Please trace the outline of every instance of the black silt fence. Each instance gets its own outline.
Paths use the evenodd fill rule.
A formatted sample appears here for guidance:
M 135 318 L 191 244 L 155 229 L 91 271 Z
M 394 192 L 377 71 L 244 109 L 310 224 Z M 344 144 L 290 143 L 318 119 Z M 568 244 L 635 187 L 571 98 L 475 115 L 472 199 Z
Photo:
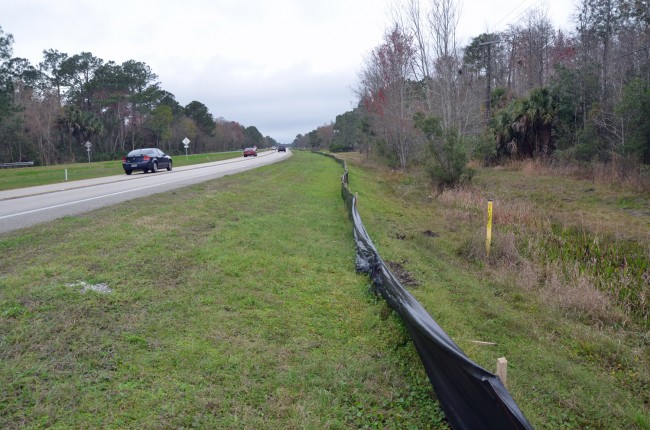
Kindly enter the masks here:
M 356 199 L 348 190 L 348 172 L 344 162 L 337 160 L 344 165 L 345 172 L 342 178 L 342 196 L 345 201 L 354 225 L 354 235 L 356 246 L 356 270 L 370 275 L 375 288 L 398 314 L 405 325 L 413 341 L 429 379 L 450 424 L 454 429 L 533 429 L 498 376 L 485 370 L 469 359 L 412 295 L 406 290 L 390 271 L 381 258 L 366 231 L 356 207 Z

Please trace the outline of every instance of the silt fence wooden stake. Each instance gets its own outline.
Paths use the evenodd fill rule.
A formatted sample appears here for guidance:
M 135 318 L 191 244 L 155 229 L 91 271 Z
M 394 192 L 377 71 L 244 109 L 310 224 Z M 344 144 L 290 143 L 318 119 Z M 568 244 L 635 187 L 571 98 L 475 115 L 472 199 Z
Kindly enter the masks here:
M 503 383 L 505 387 L 507 383 L 507 361 L 505 357 L 502 357 L 497 359 L 497 376 L 501 379 L 502 383 Z

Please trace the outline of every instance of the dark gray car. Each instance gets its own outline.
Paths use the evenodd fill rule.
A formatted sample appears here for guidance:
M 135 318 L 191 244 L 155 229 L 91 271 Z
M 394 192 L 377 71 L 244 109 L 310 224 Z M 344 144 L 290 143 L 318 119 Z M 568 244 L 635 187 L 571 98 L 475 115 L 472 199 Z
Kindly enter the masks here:
M 170 172 L 172 169 L 172 158 L 159 149 L 157 148 L 141 148 L 129 152 L 123 159 L 123 168 L 126 174 L 129 175 L 135 170 L 141 170 L 145 173 L 150 171 L 154 173 L 158 171 L 158 169 L 165 168 Z

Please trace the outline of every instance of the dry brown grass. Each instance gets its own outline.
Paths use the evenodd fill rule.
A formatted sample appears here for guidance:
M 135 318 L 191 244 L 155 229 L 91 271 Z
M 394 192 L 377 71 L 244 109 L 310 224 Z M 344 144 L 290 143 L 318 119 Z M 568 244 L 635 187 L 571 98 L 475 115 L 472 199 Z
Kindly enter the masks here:
M 470 260 L 487 262 L 492 267 L 501 270 L 510 271 L 518 268 L 523 264 L 524 260 L 518 249 L 516 235 L 511 232 L 505 232 L 494 235 L 490 247 L 489 258 L 487 254 L 486 235 L 486 231 L 482 229 L 475 232 L 471 237 L 461 248 L 460 253 Z
M 598 288 L 594 279 L 582 273 L 577 265 L 567 269 L 557 262 L 545 265 L 534 261 L 543 261 L 535 258 L 529 259 L 523 255 L 517 243 L 517 236 L 511 232 L 502 233 L 494 237 L 488 258 L 486 254 L 485 231 L 481 230 L 475 233 L 461 251 L 462 255 L 471 260 L 487 262 L 486 269 L 491 273 L 491 277 L 498 279 L 507 279 L 514 276 L 518 287 L 529 293 L 537 294 L 542 302 L 569 314 L 573 313 L 592 320 L 608 322 L 620 322 L 625 319 L 624 310 L 614 306 L 615 300 L 609 297 Z
M 577 265 L 567 268 L 556 262 L 548 262 L 538 249 L 540 245 L 540 235 L 548 231 L 550 221 L 545 218 L 546 214 L 529 201 L 515 201 L 504 198 L 494 201 L 493 221 L 495 228 L 488 259 L 486 248 L 486 232 L 484 228 L 477 229 L 471 237 L 461 246 L 460 254 L 471 261 L 483 261 L 493 277 L 499 279 L 515 278 L 518 287 L 527 292 L 537 294 L 541 300 L 551 307 L 567 313 L 571 313 L 597 321 L 619 322 L 625 319 L 625 304 L 619 302 L 617 291 L 626 287 L 623 279 L 618 282 L 620 288 L 607 288 L 610 297 L 599 288 L 596 280 L 581 272 Z M 480 191 L 470 187 L 446 190 L 438 196 L 438 201 L 453 210 L 455 222 L 465 223 L 483 224 L 486 216 L 486 200 Z M 532 174 L 540 174 L 539 169 L 544 167 L 538 162 L 521 163 L 522 169 Z
M 541 286 L 540 295 L 543 300 L 565 311 L 583 314 L 599 320 L 614 321 L 620 319 L 620 312 L 616 312 L 610 299 L 595 286 L 592 278 L 581 273 L 577 265 L 566 270 L 559 263 L 552 263 L 545 267 L 545 278 Z
M 632 160 L 614 154 L 611 161 L 607 163 L 585 163 L 565 162 L 557 160 L 530 159 L 524 160 L 510 160 L 504 163 L 502 167 L 506 170 L 521 171 L 529 176 L 540 175 L 560 175 L 582 180 L 587 180 L 599 184 L 614 184 L 636 192 L 650 193 L 650 169 Z
M 358 165 L 366 167 L 370 167 L 374 169 L 384 169 L 387 167 L 374 157 L 369 157 L 366 153 L 354 152 L 345 152 L 333 154 L 337 158 L 343 160 L 347 163 Z
M 625 320 L 625 315 L 631 315 L 632 304 L 649 302 L 649 297 L 626 298 L 625 291 L 634 289 L 626 286 L 626 279 L 611 279 L 612 285 L 605 285 L 603 279 L 594 278 L 574 266 L 566 267 L 556 261 L 549 261 L 548 250 L 541 249 L 552 230 L 550 226 L 559 224 L 565 228 L 579 228 L 597 237 L 611 235 L 637 240 L 647 231 L 626 219 L 627 213 L 615 205 L 618 200 L 616 192 L 596 184 L 601 181 L 610 185 L 612 181 L 630 188 L 642 175 L 629 174 L 630 166 L 619 159 L 606 165 L 579 166 L 575 164 L 562 164 L 539 160 L 512 161 L 497 169 L 524 173 L 523 176 L 508 174 L 492 183 L 493 175 L 483 184 L 447 189 L 430 197 L 446 209 L 446 228 L 453 233 L 465 231 L 469 225 L 474 230 L 459 247 L 458 252 L 467 260 L 481 263 L 494 279 L 514 281 L 513 285 L 547 303 L 549 307 L 581 319 L 588 319 L 596 322 L 617 323 Z M 486 248 L 486 234 L 487 200 L 493 196 L 493 239 L 488 259 Z M 399 182 L 402 172 L 388 171 L 384 175 L 387 182 Z M 594 189 L 587 184 L 570 181 L 575 178 L 592 180 Z M 594 199 L 608 206 L 596 212 L 593 206 Z M 563 243 L 563 237 L 557 237 L 558 243 Z
M 540 284 L 543 278 L 543 271 L 541 267 L 530 260 L 524 259 L 518 270 L 517 277 L 517 285 L 525 291 L 535 291 L 540 288 Z
M 630 162 L 626 160 L 619 160 L 615 159 L 613 162 L 607 165 L 601 164 L 593 166 L 593 172 L 594 182 L 606 184 L 613 183 L 617 183 L 621 184 L 625 187 L 637 192 L 650 193 L 650 170 L 646 169 L 644 170 L 642 166 Z
M 534 214 L 539 211 L 529 202 L 522 200 L 512 200 L 505 198 L 495 199 L 493 201 L 493 224 L 506 227 L 521 226 L 533 226 L 538 225 L 543 221 Z M 474 219 L 484 219 L 487 215 L 487 198 L 480 192 L 475 189 L 467 187 L 453 189 L 448 189 L 444 191 L 438 196 L 438 200 L 443 203 L 461 210 L 472 215 Z
M 451 189 L 446 189 L 438 195 L 437 200 L 446 205 L 460 210 L 463 212 L 470 214 L 478 215 L 485 205 L 485 197 L 475 190 L 470 188 L 461 187 L 457 188 Z
M 516 268 L 516 282 L 518 287 L 527 292 L 537 294 L 542 302 L 569 315 L 574 315 L 596 321 L 608 323 L 621 323 L 627 321 L 626 313 L 615 297 L 611 297 L 598 288 L 596 279 L 581 272 L 577 264 L 567 269 L 557 262 L 545 265 L 526 258 L 520 258 Z M 503 277 L 507 273 L 498 273 L 510 268 L 503 266 L 491 267 L 498 275 Z

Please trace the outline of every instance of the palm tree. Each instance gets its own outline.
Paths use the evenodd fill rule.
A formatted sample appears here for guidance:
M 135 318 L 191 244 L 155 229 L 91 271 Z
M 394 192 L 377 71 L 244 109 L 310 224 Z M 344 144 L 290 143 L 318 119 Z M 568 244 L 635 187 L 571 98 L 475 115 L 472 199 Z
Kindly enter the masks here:
M 492 117 L 490 127 L 492 132 L 495 137 L 497 145 L 497 156 L 512 155 L 510 145 L 513 139 L 514 133 L 512 126 L 513 124 L 511 113 L 509 109 L 501 109 Z
M 549 91 L 547 88 L 537 88 L 532 91 L 528 98 L 516 100 L 510 107 L 511 113 L 515 119 L 511 127 L 516 134 L 517 146 L 520 154 L 532 157 L 538 155 L 548 156 L 553 150 L 552 136 L 553 126 L 557 111 L 557 108 Z
M 534 150 L 535 154 L 540 154 L 547 157 L 553 149 L 552 146 L 552 133 L 553 125 L 557 112 L 557 108 L 555 104 L 548 88 L 537 88 L 530 93 L 529 100 L 529 113 L 531 116 L 533 126 L 534 146 Z
M 513 136 L 517 144 L 517 152 L 523 156 L 530 157 L 534 156 L 533 123 L 534 109 L 531 109 L 530 102 L 528 99 L 517 99 L 510 106 L 511 115 L 514 119 L 512 124 Z
M 91 112 L 83 111 L 74 105 L 67 105 L 64 109 L 63 114 L 57 118 L 56 122 L 62 132 L 66 133 L 74 138 L 79 147 L 93 136 L 100 135 L 103 131 L 103 125 L 97 116 Z M 70 159 L 75 162 L 75 151 L 72 145 L 72 140 L 68 139 L 68 148 Z

